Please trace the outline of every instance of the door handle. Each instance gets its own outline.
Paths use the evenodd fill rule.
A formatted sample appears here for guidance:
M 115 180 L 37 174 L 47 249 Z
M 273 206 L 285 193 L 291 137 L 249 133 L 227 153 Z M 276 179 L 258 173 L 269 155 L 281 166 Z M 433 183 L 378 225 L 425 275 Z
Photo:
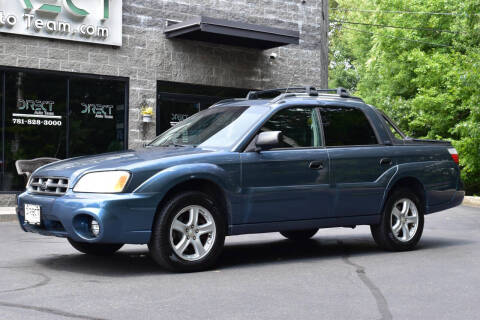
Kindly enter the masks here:
M 320 170 L 324 168 L 324 166 L 323 162 L 319 161 L 312 161 L 311 163 L 310 161 L 309 168 L 315 170 Z
M 382 158 L 380 161 L 380 165 L 392 165 L 393 162 L 392 159 L 388 158 Z

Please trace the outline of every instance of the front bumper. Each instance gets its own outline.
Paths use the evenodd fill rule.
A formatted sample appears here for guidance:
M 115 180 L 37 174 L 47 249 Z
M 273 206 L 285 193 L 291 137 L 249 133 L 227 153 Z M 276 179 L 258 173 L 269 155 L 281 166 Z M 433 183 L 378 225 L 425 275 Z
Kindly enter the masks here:
M 62 197 L 31 194 L 27 192 L 22 194 L 18 198 L 17 213 L 20 225 L 24 231 L 37 233 L 48 236 L 67 237 L 77 241 L 96 243 L 144 244 L 149 242 L 153 221 L 161 195 L 155 193 L 141 194 L 92 194 L 74 193 L 70 191 Z M 24 214 L 25 204 L 39 205 L 41 209 L 41 225 L 32 225 L 25 223 Z M 97 220 L 100 226 L 100 234 L 96 238 L 88 232 L 88 222 L 92 219 Z

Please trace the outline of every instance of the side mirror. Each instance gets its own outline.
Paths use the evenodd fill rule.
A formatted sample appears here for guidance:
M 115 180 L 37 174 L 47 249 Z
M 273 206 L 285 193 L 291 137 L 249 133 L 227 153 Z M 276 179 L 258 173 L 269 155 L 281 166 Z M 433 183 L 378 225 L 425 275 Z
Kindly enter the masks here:
M 269 131 L 267 132 L 261 132 L 257 137 L 255 143 L 255 151 L 258 152 L 262 150 L 266 150 L 274 148 L 280 146 L 282 139 L 282 132 L 280 131 Z

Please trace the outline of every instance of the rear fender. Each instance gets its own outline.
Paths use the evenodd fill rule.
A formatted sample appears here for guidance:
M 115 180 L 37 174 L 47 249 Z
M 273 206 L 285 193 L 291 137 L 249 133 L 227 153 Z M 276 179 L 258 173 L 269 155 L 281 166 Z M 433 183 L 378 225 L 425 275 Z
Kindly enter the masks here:
M 419 162 L 402 164 L 398 165 L 398 172 L 392 177 L 384 194 L 383 205 L 387 200 L 388 195 L 395 186 L 398 181 L 404 178 L 415 178 L 423 187 L 427 212 L 429 206 L 433 206 L 450 202 L 457 188 L 458 178 L 458 170 L 451 161 L 429 161 L 427 162 Z

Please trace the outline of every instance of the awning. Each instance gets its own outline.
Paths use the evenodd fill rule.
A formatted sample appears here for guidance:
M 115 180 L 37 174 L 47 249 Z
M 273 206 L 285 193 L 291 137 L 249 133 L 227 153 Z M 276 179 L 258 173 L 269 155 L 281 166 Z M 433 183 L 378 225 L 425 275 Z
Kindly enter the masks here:
M 262 50 L 292 44 L 299 44 L 300 35 L 298 31 L 281 29 L 264 26 L 206 17 L 197 17 L 190 20 L 174 24 L 166 28 L 164 32 L 167 38 L 177 38 L 201 41 L 260 49 Z

